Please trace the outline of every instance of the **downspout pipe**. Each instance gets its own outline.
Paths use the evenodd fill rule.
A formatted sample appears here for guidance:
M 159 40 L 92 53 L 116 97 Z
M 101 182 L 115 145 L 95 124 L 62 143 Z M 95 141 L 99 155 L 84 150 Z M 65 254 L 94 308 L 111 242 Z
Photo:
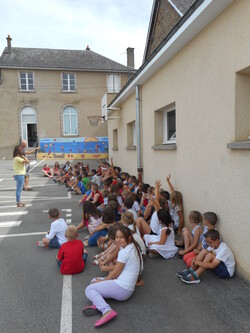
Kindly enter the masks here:
M 140 86 L 138 85 L 136 85 L 136 125 L 137 143 L 136 147 L 137 151 L 137 164 L 138 180 L 140 184 L 142 181 L 142 175 L 143 171 L 142 166 L 142 158 L 141 139 L 141 123 L 140 96 Z

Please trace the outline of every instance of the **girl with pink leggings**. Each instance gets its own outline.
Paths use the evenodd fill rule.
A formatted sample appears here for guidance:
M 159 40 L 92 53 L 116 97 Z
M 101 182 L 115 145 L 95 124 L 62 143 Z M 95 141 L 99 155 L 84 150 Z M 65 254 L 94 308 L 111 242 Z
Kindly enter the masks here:
M 94 326 L 97 327 L 101 326 L 117 316 L 117 314 L 103 298 L 112 298 L 119 301 L 124 301 L 131 297 L 134 291 L 136 283 L 141 271 L 142 263 L 142 259 L 140 249 L 138 245 L 133 238 L 130 229 L 120 224 L 117 228 L 115 241 L 121 250 L 119 251 L 116 265 L 112 266 L 110 273 L 104 278 L 96 278 L 92 280 L 90 285 L 86 289 L 85 293 L 87 298 L 92 302 L 92 305 L 84 308 L 83 313 L 87 316 L 91 316 L 102 312 L 102 317 L 98 320 L 96 322 Z

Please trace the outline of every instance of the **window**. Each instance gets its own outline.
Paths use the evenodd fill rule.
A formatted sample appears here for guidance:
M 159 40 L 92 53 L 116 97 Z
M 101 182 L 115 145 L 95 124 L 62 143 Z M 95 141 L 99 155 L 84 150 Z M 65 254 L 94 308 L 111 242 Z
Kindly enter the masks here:
M 107 74 L 107 89 L 108 93 L 118 93 L 120 91 L 121 87 L 121 79 L 119 74 Z
M 113 131 L 113 150 L 118 150 L 118 130 L 116 129 L 114 130 Z
M 127 124 L 127 147 L 134 147 L 135 149 L 136 145 L 136 122 L 134 121 Z
M 155 143 L 153 147 L 151 148 L 156 149 L 176 149 L 176 114 L 175 103 L 172 103 L 160 109 L 155 111 L 154 115 L 154 119 Z
M 34 91 L 34 77 L 33 72 L 19 72 L 20 88 L 20 90 L 25 91 Z
M 75 78 L 75 74 L 73 73 L 62 73 L 62 90 L 65 91 L 75 91 L 76 89 Z
M 170 110 L 172 111 L 163 111 L 163 140 L 162 144 L 164 144 L 176 142 L 176 119 L 175 110 Z
M 78 118 L 77 111 L 74 107 L 70 106 L 68 107 L 66 107 L 63 111 L 63 135 L 78 135 Z

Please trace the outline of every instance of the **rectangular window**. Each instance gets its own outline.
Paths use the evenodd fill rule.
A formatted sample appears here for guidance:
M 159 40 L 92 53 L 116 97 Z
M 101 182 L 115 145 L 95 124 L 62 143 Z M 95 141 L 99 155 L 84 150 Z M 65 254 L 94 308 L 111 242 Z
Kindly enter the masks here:
M 73 73 L 62 73 L 62 90 L 65 91 L 76 91 L 75 74 Z
M 159 109 L 154 112 L 154 127 L 155 141 L 154 146 L 176 144 L 176 110 L 175 103 L 172 103 Z
M 118 130 L 116 129 L 114 130 L 113 131 L 113 149 L 116 150 L 118 149 Z
M 162 144 L 164 144 L 176 142 L 176 119 L 175 110 L 170 110 L 172 111 L 163 111 L 163 140 Z
M 136 122 L 134 121 L 127 124 L 127 146 L 130 147 L 136 147 Z
M 120 74 L 107 74 L 107 92 L 110 93 L 118 93 L 120 91 L 121 87 L 121 81 Z
M 34 76 L 33 72 L 19 72 L 19 78 L 20 86 L 20 90 L 25 91 L 34 91 Z

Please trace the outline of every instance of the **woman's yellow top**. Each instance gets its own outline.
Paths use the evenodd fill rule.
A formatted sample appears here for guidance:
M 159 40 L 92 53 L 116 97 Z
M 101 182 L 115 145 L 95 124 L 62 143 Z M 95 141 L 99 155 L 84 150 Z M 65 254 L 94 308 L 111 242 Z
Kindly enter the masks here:
M 13 166 L 14 174 L 17 175 L 26 175 L 25 165 L 24 162 L 23 158 L 16 156 L 13 160 Z

